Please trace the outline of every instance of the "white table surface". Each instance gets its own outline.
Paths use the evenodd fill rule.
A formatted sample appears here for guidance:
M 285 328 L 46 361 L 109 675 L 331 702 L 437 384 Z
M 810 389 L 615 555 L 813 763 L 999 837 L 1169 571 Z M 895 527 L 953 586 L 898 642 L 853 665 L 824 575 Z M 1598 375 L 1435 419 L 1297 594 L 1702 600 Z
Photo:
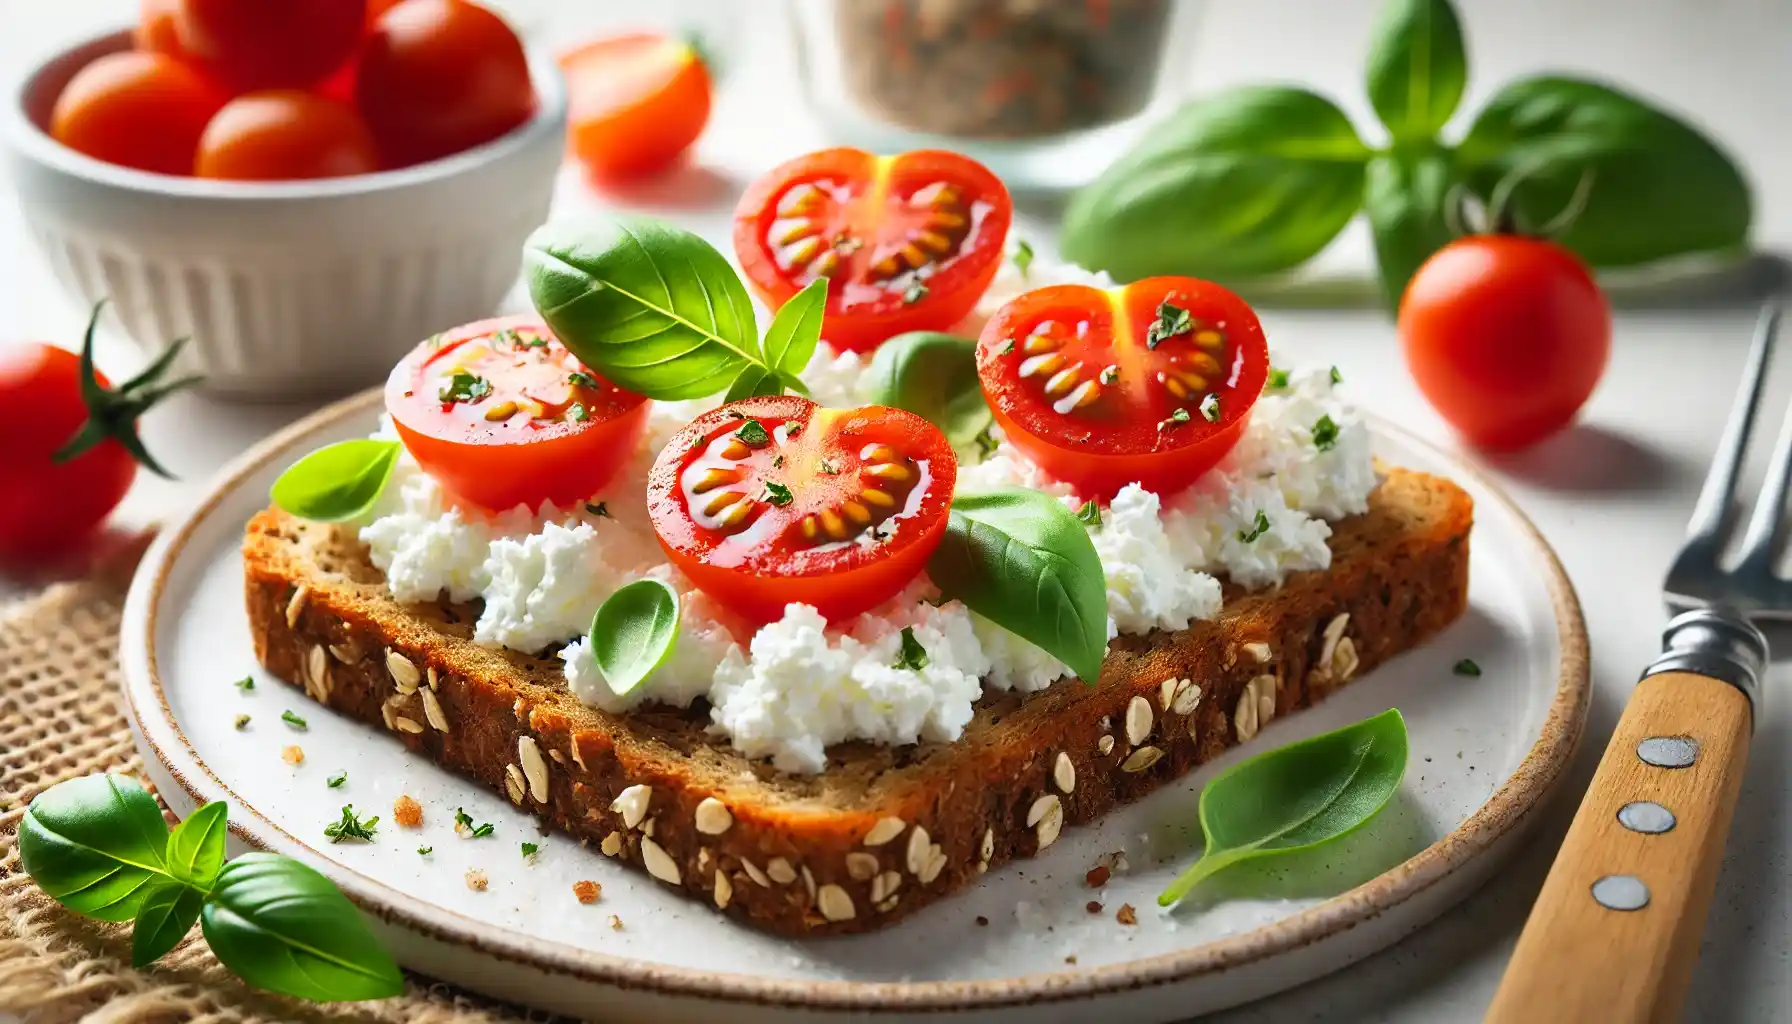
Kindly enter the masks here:
M 1556 547 L 1579 590 L 1592 638 L 1595 693 L 1590 730 L 1570 781 L 1570 799 L 1557 802 L 1541 835 L 1500 878 L 1452 913 L 1390 950 L 1339 974 L 1218 1018 L 1230 1022 L 1333 1020 L 1454 1021 L 1480 1018 L 1560 836 L 1637 673 L 1657 651 L 1664 616 L 1658 590 L 1726 415 L 1754 316 L 1752 307 L 1620 312 L 1611 367 L 1578 427 L 1524 455 L 1488 465 Z M 1712 1022 L 1787 1019 L 1792 1013 L 1792 889 L 1792 813 L 1788 813 L 1792 699 L 1776 691 L 1788 682 L 1783 665 L 1774 673 L 1690 997 L 1687 1019 Z M 627 200 L 719 240 L 737 186 L 756 171 L 819 140 L 812 126 L 789 111 L 788 84 L 739 56 L 700 155 L 705 169 Z M 1389 320 L 1379 311 L 1270 310 L 1263 312 L 1274 345 L 1304 359 L 1337 363 L 1358 400 L 1376 411 L 1453 447 L 1447 432 L 1403 372 Z M 245 406 L 182 395 L 148 418 L 143 437 L 183 481 L 140 480 L 118 517 L 130 526 L 178 512 L 218 466 L 308 407 Z M 0 170 L 0 339 L 41 338 L 74 345 L 85 314 L 59 290 L 21 230 L 16 206 Z M 75 0 L 59 5 L 0 0 L 0 69 L 85 24 L 122 17 L 114 0 Z M 108 334 L 99 361 L 117 378 L 143 362 L 129 341 Z M 1792 236 L 1786 190 L 1762 204 L 1776 213 L 1761 234 L 1775 242 Z M 568 179 L 563 210 L 597 202 Z M 1783 407 L 1792 386 L 1792 369 L 1775 380 L 1773 407 Z M 1037 222 L 1021 225 L 1037 245 L 1048 242 L 1050 231 Z M 0 598 L 24 584 L 0 579 Z M 743 38 L 765 39 L 764 25 Z

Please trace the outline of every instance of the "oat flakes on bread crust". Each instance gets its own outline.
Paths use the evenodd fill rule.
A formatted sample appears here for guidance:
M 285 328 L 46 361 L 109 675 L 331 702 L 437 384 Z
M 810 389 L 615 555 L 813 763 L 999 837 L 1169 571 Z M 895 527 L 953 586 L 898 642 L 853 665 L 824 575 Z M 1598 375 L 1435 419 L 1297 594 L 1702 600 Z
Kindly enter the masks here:
M 959 742 L 895 748 L 852 742 L 829 749 L 829 768 L 818 776 L 783 776 L 705 735 L 706 709 L 649 708 L 615 716 L 584 706 L 567 692 L 558 659 L 483 648 L 471 642 L 475 610 L 467 605 L 397 603 L 351 532 L 268 509 L 250 521 L 244 544 L 246 600 L 259 661 L 313 699 L 386 731 L 416 752 L 511 799 L 561 830 L 752 926 L 787 935 L 845 933 L 882 927 L 973 880 L 990 866 L 1038 852 L 1062 833 L 1153 790 L 1445 628 L 1466 606 L 1472 500 L 1448 480 L 1395 468 L 1371 496 L 1369 512 L 1335 524 L 1331 570 L 1295 574 L 1278 590 L 1246 593 L 1228 585 L 1223 613 L 1186 631 L 1116 638 L 1095 687 L 1069 678 L 1036 695 L 987 694 Z

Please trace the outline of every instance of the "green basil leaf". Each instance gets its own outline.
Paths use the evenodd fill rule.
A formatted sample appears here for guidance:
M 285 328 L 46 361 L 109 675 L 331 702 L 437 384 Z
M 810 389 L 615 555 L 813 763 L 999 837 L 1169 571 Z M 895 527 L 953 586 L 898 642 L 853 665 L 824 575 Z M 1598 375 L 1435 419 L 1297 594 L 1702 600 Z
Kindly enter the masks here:
M 1231 864 L 1309 849 L 1345 836 L 1375 817 L 1398 789 L 1408 761 L 1408 738 L 1403 719 L 1397 709 L 1390 710 L 1343 728 L 1250 757 L 1214 777 L 1202 791 L 1198 809 L 1207 845 L 1200 859 L 1160 894 L 1159 904 L 1167 907 L 1187 895 L 1199 882 Z
M 884 342 L 875 351 L 865 375 L 868 403 L 899 408 L 918 414 L 941 429 L 955 448 L 969 447 L 994 418 L 982 392 L 975 361 L 976 342 L 941 333 L 918 331 L 898 335 Z
M 178 824 L 168 837 L 165 859 L 169 873 L 180 880 L 205 891 L 211 887 L 224 861 L 225 850 L 227 803 L 216 800 L 199 808 Z
M 1390 309 L 1397 309 L 1409 279 L 1426 260 L 1454 238 L 1444 210 L 1456 179 L 1449 152 L 1436 145 L 1376 154 L 1369 164 L 1364 204 L 1372 231 L 1383 293 Z
M 724 404 L 767 393 L 768 388 L 773 389 L 768 393 L 777 394 L 782 393 L 782 383 L 775 372 L 757 364 L 750 364 L 742 368 L 730 386 L 724 397 Z
M 1370 154 L 1341 110 L 1322 96 L 1293 87 L 1236 87 L 1188 103 L 1154 128 L 1144 141 L 1072 198 L 1063 218 L 1060 248 L 1066 260 L 1128 280 L 1159 274 L 1183 274 L 1222 279 L 1262 275 L 1294 267 L 1321 251 L 1355 215 L 1361 204 L 1364 168 Z
M 525 270 L 533 303 L 559 339 L 584 362 L 618 386 L 658 400 L 691 400 L 724 391 L 746 364 L 767 365 L 759 347 L 755 314 L 745 286 L 721 254 L 698 235 L 641 216 L 548 223 L 535 231 L 525 243 Z
M 275 505 L 295 516 L 319 522 L 337 522 L 352 519 L 365 513 L 374 505 L 389 482 L 402 447 L 398 441 L 363 438 L 334 443 L 309 453 L 282 473 L 270 489 L 270 497 Z
M 190 930 L 199 917 L 205 896 L 204 892 L 177 881 L 165 880 L 151 885 L 135 920 L 132 939 L 132 965 L 138 968 L 144 968 L 173 949 Z
M 767 330 L 764 340 L 764 354 L 766 363 L 777 371 L 794 376 L 807 367 L 819 340 L 829 288 L 827 278 L 817 278 L 780 307 Z
M 1467 82 L 1467 64 L 1462 31 L 1455 11 L 1449 0 L 1385 0 L 1376 24 L 1367 67 L 1367 88 L 1372 107 L 1397 142 L 1430 141 L 1456 111 Z
M 1629 266 L 1687 253 L 1737 250 L 1747 244 L 1752 211 L 1750 188 L 1738 167 L 1708 138 L 1693 127 L 1633 97 L 1592 81 L 1548 76 L 1519 80 L 1501 89 L 1478 116 L 1456 153 L 1476 194 L 1489 198 L 1497 182 L 1519 171 L 1525 175 L 1514 191 L 1512 208 L 1522 228 L 1540 228 L 1566 209 L 1583 174 L 1592 174 L 1585 206 L 1558 239 L 1595 267 Z
M 623 586 L 610 595 L 595 614 L 590 631 L 590 639 L 593 655 L 609 686 L 617 695 L 627 695 L 664 664 L 674 652 L 677 640 L 680 605 L 676 591 L 659 579 L 648 577 Z
M 1098 681 L 1108 639 L 1105 575 L 1084 525 L 1056 499 L 1036 491 L 1013 489 L 980 494 L 961 494 L 953 501 L 946 535 L 928 564 L 928 574 L 946 598 L 962 600 L 966 606 L 1063 661 L 1089 685 Z
M 396 965 L 371 933 L 355 908 L 321 873 L 291 858 L 255 851 L 226 864 L 201 914 L 202 930 L 212 951 L 227 968 L 254 987 L 319 1002 L 385 998 L 402 992 L 403 979 Z
M 168 878 L 164 855 L 169 831 L 158 804 L 133 778 L 101 774 L 74 779 L 55 785 L 32 800 L 18 826 L 18 846 L 22 865 L 45 893 L 75 912 L 106 921 L 129 921 L 136 915 L 152 884 Z

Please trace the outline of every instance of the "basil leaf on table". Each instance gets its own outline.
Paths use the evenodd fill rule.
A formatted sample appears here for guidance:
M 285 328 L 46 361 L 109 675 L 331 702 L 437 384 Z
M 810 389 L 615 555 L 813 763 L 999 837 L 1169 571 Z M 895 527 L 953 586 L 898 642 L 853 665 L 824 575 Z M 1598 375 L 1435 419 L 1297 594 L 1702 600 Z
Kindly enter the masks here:
M 630 693 L 668 660 L 675 650 L 680 610 L 678 594 L 672 587 L 657 578 L 647 577 L 623 586 L 611 594 L 595 614 L 590 631 L 592 653 L 610 688 L 620 697 Z
M 1460 102 L 1467 80 L 1467 63 L 1461 26 L 1449 0 L 1386 0 L 1375 25 L 1367 69 L 1367 90 L 1372 106 L 1397 143 L 1429 141 L 1444 127 Z
M 1513 192 L 1513 209 L 1521 227 L 1533 229 L 1548 222 L 1567 207 L 1584 172 L 1592 176 L 1586 205 L 1557 239 L 1596 267 L 1628 266 L 1692 252 L 1737 250 L 1747 244 L 1751 213 L 1751 189 L 1738 168 L 1713 142 L 1693 127 L 1637 99 L 1597 82 L 1545 75 L 1513 82 L 1500 90 L 1477 117 L 1456 152 L 1471 188 L 1486 199 L 1500 180 L 1519 172 L 1524 176 Z
M 1397 309 L 1409 280 L 1431 255 L 1455 238 L 1444 211 L 1456 179 L 1449 152 L 1438 146 L 1429 146 L 1378 154 L 1369 163 L 1364 207 L 1371 227 L 1381 284 L 1389 309 Z
M 319 872 L 293 859 L 259 852 L 236 858 L 219 873 L 211 898 L 200 913 L 203 931 L 211 950 L 225 966 L 251 985 L 270 991 L 321 1002 L 384 998 L 400 993 L 404 981 L 395 963 L 375 939 L 352 904 Z
M 18 826 L 18 846 L 22 865 L 45 893 L 73 911 L 104 921 L 121 922 L 133 919 L 154 884 L 169 878 L 164 855 L 169 833 L 158 804 L 134 779 L 113 775 L 93 775 L 58 784 L 34 798 Z
M 620 217 L 549 223 L 536 230 L 525 243 L 525 270 L 531 297 L 539 313 L 569 350 L 616 385 L 657 400 L 691 400 L 724 391 L 748 364 L 775 370 L 760 351 L 754 309 L 741 279 L 718 251 L 697 235 L 649 218 Z
M 1397 709 L 1390 710 L 1343 728 L 1250 757 L 1214 777 L 1202 791 L 1198 810 L 1207 845 L 1200 859 L 1172 883 L 1159 897 L 1159 905 L 1170 906 L 1184 897 L 1203 880 L 1231 864 L 1309 849 L 1348 835 L 1374 817 L 1398 790 L 1408 759 L 1408 737 L 1403 719 Z
M 969 447 L 994 418 L 984 398 L 976 366 L 976 342 L 943 333 L 918 331 L 897 335 L 877 347 L 866 372 L 868 403 L 899 408 L 918 414 L 941 429 L 955 449 Z
M 371 509 L 389 482 L 402 447 L 398 441 L 363 438 L 334 443 L 309 453 L 284 471 L 270 488 L 270 497 L 275 505 L 295 516 L 319 522 L 340 522 L 358 517 Z
M 1084 525 L 1056 499 L 1036 491 L 1013 489 L 980 494 L 961 494 L 953 500 L 946 534 L 928 565 L 928 574 L 946 598 L 961 600 L 968 608 L 1062 660 L 1089 685 L 1098 681 L 1108 639 L 1105 575 Z
M 1153 128 L 1149 137 L 1071 199 L 1063 218 L 1060 248 L 1065 259 L 1124 281 L 1159 274 L 1184 274 L 1225 279 L 1270 273 L 1295 267 L 1323 249 L 1360 209 L 1368 151 L 1340 108 L 1311 91 L 1285 87 L 1235 87 L 1188 103 Z
M 205 892 L 177 881 L 165 880 L 152 884 L 134 921 L 132 940 L 132 965 L 137 968 L 143 968 L 172 950 L 190 930 L 199 917 L 205 897 Z
M 224 801 L 214 801 L 197 809 L 173 829 L 168 838 L 165 859 L 169 873 L 182 882 L 207 890 L 211 887 L 224 861 L 225 849 L 227 805 Z

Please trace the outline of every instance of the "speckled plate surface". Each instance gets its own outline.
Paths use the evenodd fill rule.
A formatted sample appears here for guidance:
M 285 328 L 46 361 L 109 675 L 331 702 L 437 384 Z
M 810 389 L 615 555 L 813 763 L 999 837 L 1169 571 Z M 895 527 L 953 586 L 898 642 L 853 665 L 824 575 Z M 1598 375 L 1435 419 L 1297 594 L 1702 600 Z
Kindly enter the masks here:
M 1475 472 L 1388 424 L 1373 424 L 1378 456 L 1454 478 L 1476 498 L 1470 611 L 1440 638 L 1357 681 L 1318 707 L 1273 723 L 1247 751 L 1283 744 L 1397 706 L 1409 722 L 1413 757 L 1401 794 L 1371 826 L 1302 863 L 1225 873 L 1175 912 L 1160 912 L 1154 897 L 1200 849 L 1196 799 L 1205 780 L 1240 756 L 1237 752 L 1090 827 L 1068 829 L 1044 856 L 992 870 L 982 882 L 879 933 L 800 942 L 755 933 L 560 835 L 540 836 L 535 821 L 500 798 L 410 755 L 392 738 L 324 710 L 258 670 L 242 606 L 241 530 L 284 465 L 314 446 L 370 432 L 380 405 L 375 392 L 332 406 L 271 439 L 228 468 L 191 517 L 168 528 L 145 559 L 127 602 L 121 646 L 127 708 L 149 773 L 178 813 L 210 800 L 229 800 L 234 851 L 258 847 L 291 854 L 324 870 L 371 916 L 401 964 L 515 1002 L 578 1015 L 676 1020 L 773 1020 L 803 1008 L 818 1018 L 907 1013 L 1035 1022 L 1107 1014 L 1126 1021 L 1177 1020 L 1300 984 L 1386 947 L 1451 907 L 1499 868 L 1556 787 L 1584 727 L 1589 692 L 1585 633 L 1577 600 L 1554 555 L 1522 514 Z M 374 844 L 328 845 L 321 831 L 345 802 L 386 819 Z M 425 827 L 413 832 L 389 824 L 393 800 L 404 792 L 424 803 Z M 1130 869 L 1093 892 L 1083 876 L 1113 851 L 1124 851 Z M 462 841 L 451 830 L 456 806 L 497 827 L 493 838 Z M 571 885 L 586 878 L 603 885 L 601 902 L 579 906 Z M 1484 669 L 1480 679 L 1454 676 L 1450 666 L 1468 656 Z M 306 753 L 302 766 L 283 764 L 280 748 L 298 742 Z M 486 891 L 472 892 L 462 878 L 473 867 L 490 877 Z M 289 707 L 310 721 L 300 734 L 279 720 Z M 534 864 L 519 854 L 523 840 L 543 844 Z M 1136 926 L 1115 920 L 1126 903 L 1138 908 Z M 258 680 L 251 693 L 230 685 L 247 674 Z M 334 790 L 324 780 L 344 770 L 348 781 Z

